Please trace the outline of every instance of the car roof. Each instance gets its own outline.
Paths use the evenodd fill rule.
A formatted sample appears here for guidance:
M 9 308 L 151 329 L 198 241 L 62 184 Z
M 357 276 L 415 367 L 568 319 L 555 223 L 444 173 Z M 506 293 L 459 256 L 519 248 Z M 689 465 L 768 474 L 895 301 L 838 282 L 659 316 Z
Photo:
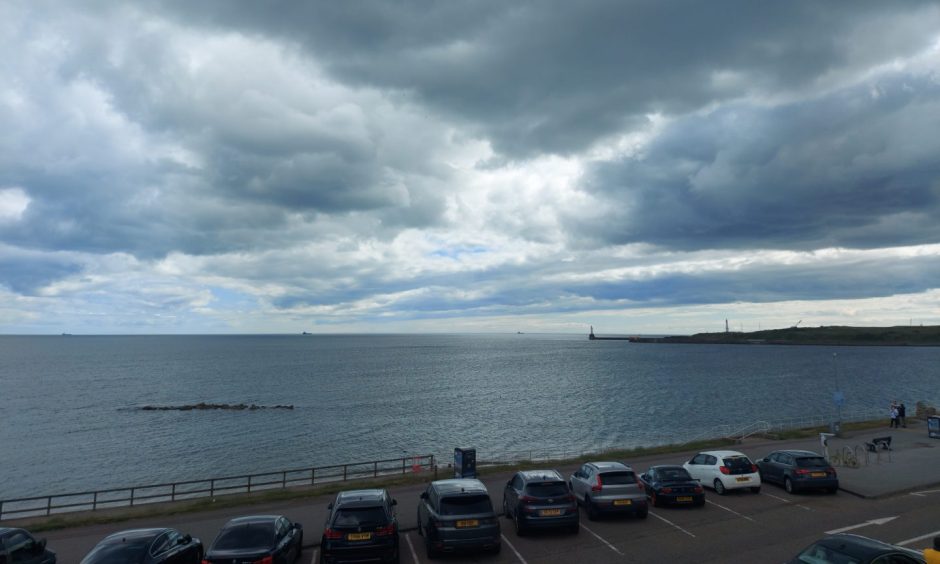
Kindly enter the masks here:
M 710 455 L 722 458 L 725 458 L 739 456 L 747 457 L 742 453 L 737 451 L 727 450 L 716 450 L 712 451 L 703 451 L 698 454 L 703 454 Z
M 363 489 L 361 490 L 352 490 L 339 492 L 336 499 L 336 504 L 347 507 L 366 506 L 374 506 L 378 504 L 383 504 L 385 500 L 385 490 L 381 489 Z
M 616 470 L 631 470 L 633 469 L 629 466 L 620 462 L 612 461 L 599 461 L 597 462 L 589 462 L 588 464 L 596 468 L 601 472 Z
M 2 535 L 9 532 L 16 531 L 26 531 L 23 529 L 11 527 L 0 527 L 0 535 Z
M 911 550 L 893 545 L 874 539 L 854 534 L 846 534 L 842 533 L 823 538 L 816 543 L 827 547 L 845 552 L 850 552 L 852 556 L 868 559 L 882 554 L 887 551 L 901 552 L 905 554 L 911 554 Z
M 520 471 L 519 474 L 527 481 L 551 480 L 558 481 L 565 481 L 557 470 L 527 470 L 525 471 Z
M 803 450 L 781 450 L 775 452 L 787 454 L 797 457 L 821 457 L 821 455 L 811 451 Z
M 680 465 L 655 465 L 649 467 L 649 470 L 681 470 L 685 471 L 684 467 Z
M 488 495 L 488 491 L 485 486 L 480 480 L 474 479 L 445 479 L 432 482 L 432 487 L 442 495 L 465 494 L 475 494 L 482 493 Z
M 160 534 L 168 530 L 167 528 L 145 528 L 143 529 L 134 529 L 117 532 L 107 536 L 102 541 L 102 543 L 111 543 L 124 542 L 128 540 L 134 541 L 139 540 L 153 539 Z
M 226 523 L 225 528 L 232 526 L 258 524 L 267 524 L 272 523 L 282 516 L 276 515 L 254 515 L 252 516 L 246 516 L 234 518 Z

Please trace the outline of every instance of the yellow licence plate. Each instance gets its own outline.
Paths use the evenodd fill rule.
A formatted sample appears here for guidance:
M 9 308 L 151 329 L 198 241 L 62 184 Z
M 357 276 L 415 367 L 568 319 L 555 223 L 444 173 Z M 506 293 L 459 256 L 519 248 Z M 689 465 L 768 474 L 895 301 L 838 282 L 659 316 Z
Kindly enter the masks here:
M 549 509 L 545 510 L 540 510 L 539 513 L 540 516 L 557 516 L 561 515 L 562 511 L 559 509 Z
M 736 480 L 738 482 L 745 482 L 749 481 L 749 477 L 737 477 Z
M 459 520 L 455 523 L 457 528 L 468 528 L 475 527 L 479 526 L 479 521 L 475 519 L 470 520 Z
M 352 541 L 356 541 L 371 540 L 372 532 L 365 532 L 363 533 L 351 533 L 347 535 L 347 540 Z
M 825 477 L 827 473 L 823 472 L 812 472 L 810 475 L 815 478 Z
M 623 506 L 630 505 L 632 504 L 632 500 L 626 499 L 620 499 L 618 500 L 614 500 L 613 505 L 618 506 Z
M 678 503 L 679 502 L 692 502 L 694 497 L 690 496 L 680 496 L 676 498 Z

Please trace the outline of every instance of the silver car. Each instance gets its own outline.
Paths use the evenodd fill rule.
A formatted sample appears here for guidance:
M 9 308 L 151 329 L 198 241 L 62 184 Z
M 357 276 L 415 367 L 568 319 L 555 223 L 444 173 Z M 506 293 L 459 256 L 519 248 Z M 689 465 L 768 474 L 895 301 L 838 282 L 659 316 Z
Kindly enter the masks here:
M 585 506 L 589 519 L 593 520 L 603 513 L 631 513 L 640 518 L 646 518 L 648 513 L 647 497 L 644 488 L 631 467 L 619 462 L 587 462 L 570 477 L 569 485 L 578 502 Z

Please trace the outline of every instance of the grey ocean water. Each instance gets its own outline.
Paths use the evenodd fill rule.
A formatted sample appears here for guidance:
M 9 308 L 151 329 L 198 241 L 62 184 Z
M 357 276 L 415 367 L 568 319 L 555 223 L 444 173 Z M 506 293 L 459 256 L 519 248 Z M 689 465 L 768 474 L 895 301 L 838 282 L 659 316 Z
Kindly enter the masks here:
M 838 376 L 847 399 L 844 409 L 883 408 L 894 398 L 907 402 L 940 400 L 940 348 L 657 345 L 631 344 L 625 341 L 588 341 L 584 335 L 525 335 L 237 336 L 1 336 L 0 347 L 0 499 L 312 466 L 415 454 L 452 452 L 454 446 L 474 446 L 482 453 L 535 448 L 589 449 L 663 442 L 670 437 L 687 437 L 718 425 L 834 412 L 831 396 Z M 223 403 L 294 404 L 295 410 L 154 412 L 132 409 L 147 404 L 167 405 L 202 402 Z

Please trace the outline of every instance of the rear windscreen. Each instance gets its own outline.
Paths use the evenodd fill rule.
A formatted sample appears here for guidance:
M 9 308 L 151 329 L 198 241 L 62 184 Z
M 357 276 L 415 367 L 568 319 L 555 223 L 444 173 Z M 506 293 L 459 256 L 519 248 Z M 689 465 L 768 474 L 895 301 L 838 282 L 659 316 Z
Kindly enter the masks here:
M 664 481 L 691 481 L 692 479 L 686 470 L 682 468 L 659 470 L 657 473 L 660 479 Z
M 634 473 L 631 471 L 618 471 L 614 472 L 606 472 L 601 474 L 601 483 L 604 485 L 624 485 L 635 484 L 637 480 Z
M 730 457 L 724 459 L 724 465 L 730 469 L 745 470 L 751 471 L 751 461 L 747 457 L 741 456 L 736 457 Z
M 376 527 L 386 525 L 388 520 L 384 509 L 380 506 L 373 507 L 361 507 L 340 509 L 337 511 L 333 521 L 333 527 L 340 528 Z
M 212 548 L 218 550 L 229 550 L 259 548 L 270 548 L 274 546 L 275 534 L 273 524 L 267 524 L 236 525 L 223 530 L 213 544 Z
M 104 544 L 98 546 L 92 553 L 89 558 L 89 562 L 97 564 L 125 564 L 143 562 L 151 539 L 146 539 L 127 542 Z
M 526 486 L 525 490 L 528 495 L 542 498 L 561 497 L 568 494 L 568 490 L 567 485 L 563 482 L 541 482 L 539 483 L 531 483 Z
M 440 511 L 441 515 L 460 515 L 484 513 L 492 512 L 492 506 L 489 497 L 484 495 L 477 496 L 469 496 L 447 497 L 442 499 L 440 503 L 441 510 Z
M 805 457 L 801 458 L 796 458 L 796 466 L 804 468 L 827 468 L 829 465 L 823 457 Z

